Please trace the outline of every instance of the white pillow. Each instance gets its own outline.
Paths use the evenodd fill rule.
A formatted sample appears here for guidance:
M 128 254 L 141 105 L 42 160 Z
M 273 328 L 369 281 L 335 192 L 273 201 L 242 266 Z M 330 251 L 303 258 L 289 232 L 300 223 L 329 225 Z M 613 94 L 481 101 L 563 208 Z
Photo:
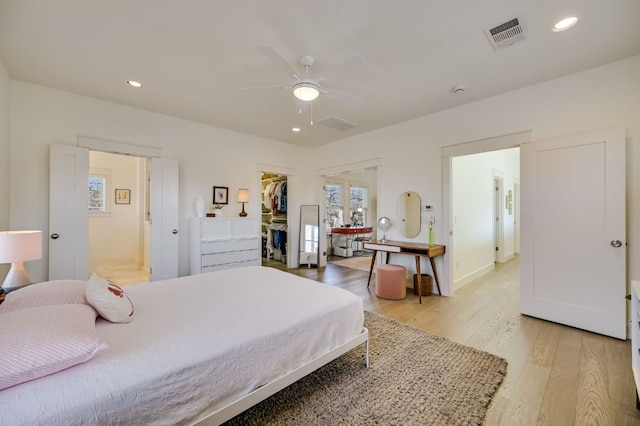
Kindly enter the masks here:
M 105 319 L 112 322 L 129 322 L 133 320 L 134 314 L 134 308 L 129 298 L 123 290 L 114 283 L 103 278 L 94 273 L 87 282 L 86 293 L 86 298 L 89 304 Z
M 61 305 L 68 304 L 82 304 L 87 305 L 86 294 L 86 280 L 54 280 L 32 284 L 11 292 L 6 295 L 5 300 L 0 306 L 0 313 L 7 313 L 24 309 L 35 308 L 43 306 Z
M 65 304 L 63 305 L 45 306 L 0 314 L 0 359 L 2 363 L 0 370 L 0 389 L 4 389 L 21 383 L 49 375 L 87 361 L 97 354 L 109 348 L 107 344 L 98 338 L 95 328 L 96 311 L 90 306 L 85 304 Z

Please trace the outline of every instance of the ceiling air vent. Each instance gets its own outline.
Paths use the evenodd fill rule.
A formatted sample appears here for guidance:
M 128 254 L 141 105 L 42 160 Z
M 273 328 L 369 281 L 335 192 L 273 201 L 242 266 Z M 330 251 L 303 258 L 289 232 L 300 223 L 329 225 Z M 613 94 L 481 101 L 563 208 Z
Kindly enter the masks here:
M 495 27 L 484 31 L 494 50 L 496 50 L 508 47 L 517 42 L 525 39 L 526 33 L 526 29 L 522 17 L 517 17 L 509 21 L 501 24 Z
M 321 124 L 328 127 L 339 130 L 347 130 L 357 126 L 356 124 L 347 121 L 340 118 L 334 116 L 330 116 L 322 119 L 316 122 L 316 124 Z

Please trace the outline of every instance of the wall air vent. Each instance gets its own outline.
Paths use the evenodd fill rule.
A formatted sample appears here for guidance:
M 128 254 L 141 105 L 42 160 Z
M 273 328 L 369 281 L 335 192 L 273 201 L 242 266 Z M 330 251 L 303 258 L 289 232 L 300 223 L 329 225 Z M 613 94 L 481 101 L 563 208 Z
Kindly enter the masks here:
M 316 124 L 321 124 L 328 127 L 335 129 L 344 131 L 352 128 L 358 126 L 355 124 L 347 121 L 340 118 L 334 116 L 330 116 L 317 121 L 316 120 Z
M 494 50 L 496 50 L 508 47 L 517 42 L 525 39 L 526 35 L 526 28 L 522 17 L 518 16 L 493 28 L 484 30 L 485 33 Z

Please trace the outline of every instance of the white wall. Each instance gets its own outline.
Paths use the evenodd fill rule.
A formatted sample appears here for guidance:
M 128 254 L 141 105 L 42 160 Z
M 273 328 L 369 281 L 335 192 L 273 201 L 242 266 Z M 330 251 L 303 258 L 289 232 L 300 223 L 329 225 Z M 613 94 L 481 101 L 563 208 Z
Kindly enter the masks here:
M 640 119 L 640 56 L 631 58 L 483 100 L 357 136 L 317 148 L 313 154 L 318 168 L 325 168 L 379 157 L 382 165 L 378 170 L 378 215 L 395 218 L 395 206 L 401 193 L 408 190 L 417 191 L 425 204 L 432 204 L 436 215 L 435 242 L 450 244 L 447 230 L 441 229 L 442 199 L 442 170 L 441 147 L 530 130 L 535 140 L 616 127 L 625 127 L 627 136 L 628 239 L 629 279 L 640 277 L 640 251 L 634 243 L 640 239 L 640 181 L 636 178 L 640 171 Z M 423 229 L 415 241 L 427 242 L 427 232 Z M 400 238 L 399 229 L 395 226 L 387 237 Z M 406 265 L 413 270 L 412 259 L 407 259 Z M 341 152 L 337 161 L 334 152 Z
M 194 200 L 201 195 L 210 201 L 213 185 L 229 187 L 230 204 L 225 209 L 225 215 L 235 215 L 241 210 L 237 202 L 237 188 L 249 188 L 251 200 L 245 207 L 250 216 L 256 216 L 259 211 L 259 177 L 256 170 L 258 163 L 289 167 L 296 173 L 308 169 L 307 150 L 286 144 L 213 127 L 18 81 L 12 79 L 10 176 L 12 182 L 10 196 L 10 223 L 13 228 L 41 229 L 48 236 L 49 172 L 49 144 L 54 143 L 76 145 L 78 135 L 161 148 L 163 157 L 178 159 L 180 168 L 179 275 L 189 274 L 188 219 L 195 215 Z M 45 240 L 42 260 L 27 262 L 25 266 L 32 280 L 45 280 L 48 273 L 48 246 Z M 298 212 L 300 198 L 295 185 L 289 186 L 290 210 Z M 290 252 L 298 252 L 298 242 L 293 238 Z M 294 215 L 292 229 L 297 229 L 298 215 Z M 309 199 L 304 204 L 314 204 Z
M 50 143 L 75 144 L 77 134 L 159 147 L 164 155 L 180 160 L 180 275 L 188 274 L 188 218 L 193 215 L 193 203 L 197 196 L 210 194 L 212 185 L 229 186 L 231 202 L 235 200 L 237 187 L 250 188 L 252 201 L 246 206 L 250 216 L 258 213 L 259 177 L 255 167 L 258 163 L 293 168 L 297 175 L 290 181 L 291 211 L 299 211 L 299 204 L 317 204 L 322 201 L 325 170 L 373 160 L 378 164 L 378 216 L 396 217 L 398 198 L 403 191 L 412 190 L 419 194 L 423 203 L 434 205 L 432 214 L 436 216 L 435 242 L 449 244 L 449 230 L 442 229 L 442 147 L 532 129 L 534 140 L 615 127 L 626 127 L 628 151 L 628 204 L 629 278 L 640 277 L 639 251 L 633 243 L 640 237 L 640 182 L 636 176 L 640 171 L 640 150 L 636 148 L 640 134 L 640 55 L 628 59 L 399 124 L 313 149 L 311 156 L 306 149 L 233 132 L 12 80 L 10 162 L 11 166 L 10 223 L 13 228 L 26 227 L 40 229 L 48 236 L 48 147 Z M 26 266 L 33 279 L 46 278 L 48 250 L 45 243 L 44 260 L 29 262 Z M 427 231 L 424 227 L 414 241 L 427 242 Z M 299 219 L 293 214 L 292 232 L 297 233 Z M 388 238 L 401 238 L 396 226 L 389 234 Z M 293 238 L 290 252 L 297 252 L 297 241 Z M 412 269 L 412 258 L 406 264 Z
M 139 205 L 144 202 L 143 194 L 144 188 L 140 188 L 140 163 L 139 159 L 135 157 L 98 152 L 90 152 L 90 169 L 100 169 L 109 171 L 109 177 L 110 181 L 107 196 L 110 200 L 109 212 L 93 214 L 89 214 L 89 267 L 97 266 L 130 264 L 135 263 L 142 263 L 143 229 L 144 217 L 140 216 L 142 210 Z M 115 189 L 130 189 L 130 204 L 115 204 Z
M 510 214 L 506 207 L 504 198 L 508 191 L 514 189 L 514 184 L 519 178 L 519 148 L 510 149 L 456 157 L 452 158 L 452 202 L 453 219 L 452 223 L 453 233 L 453 287 L 458 288 L 479 276 L 493 269 L 496 256 L 493 225 L 496 223 L 494 213 L 494 176 L 500 176 L 503 183 L 503 190 L 500 199 L 502 238 L 500 242 L 502 261 L 511 259 L 514 255 L 514 209 Z
M 10 230 L 10 206 L 9 202 L 10 188 L 9 175 L 10 165 L 9 158 L 10 136 L 10 120 L 11 88 L 11 81 L 2 62 L 0 60 L 0 231 Z M 10 267 L 9 263 L 0 265 L 0 276 L 3 280 Z

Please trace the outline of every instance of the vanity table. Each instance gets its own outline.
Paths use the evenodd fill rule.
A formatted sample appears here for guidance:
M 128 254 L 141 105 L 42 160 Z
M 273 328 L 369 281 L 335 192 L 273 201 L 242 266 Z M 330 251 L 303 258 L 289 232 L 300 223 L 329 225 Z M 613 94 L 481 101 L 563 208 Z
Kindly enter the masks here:
M 436 266 L 434 260 L 435 257 L 442 256 L 445 252 L 445 245 L 440 245 L 419 243 L 400 241 L 385 240 L 384 242 L 380 241 L 373 241 L 364 243 L 364 248 L 373 251 L 372 258 L 367 285 L 369 287 L 373 269 L 376 260 L 376 256 L 378 251 L 386 252 L 387 254 L 385 263 L 389 263 L 390 254 L 394 253 L 414 256 L 416 264 L 416 272 L 419 283 L 421 278 L 420 261 L 420 257 L 427 257 L 430 261 L 438 291 L 438 294 L 441 294 Z M 418 289 L 419 303 L 421 303 L 421 284 L 416 287 Z

